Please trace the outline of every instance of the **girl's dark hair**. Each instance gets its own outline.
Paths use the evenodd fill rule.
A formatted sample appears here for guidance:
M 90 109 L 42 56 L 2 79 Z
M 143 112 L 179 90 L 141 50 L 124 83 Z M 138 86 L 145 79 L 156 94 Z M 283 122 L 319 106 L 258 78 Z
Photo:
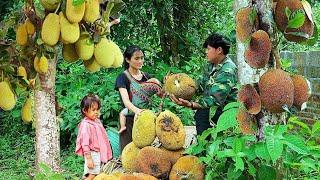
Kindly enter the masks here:
M 230 46 L 230 42 L 223 36 L 217 33 L 214 33 L 210 35 L 205 41 L 203 45 L 203 48 L 207 48 L 208 46 L 208 45 L 214 48 L 216 48 L 221 47 L 225 56 L 226 55 L 229 53 Z
M 129 63 L 125 60 L 128 59 L 130 60 L 134 53 L 138 51 L 141 51 L 144 55 L 144 52 L 139 46 L 135 45 L 132 45 L 128 46 L 124 53 L 124 68 L 127 69 L 129 68 Z
M 100 100 L 98 96 L 93 94 L 89 94 L 87 95 L 82 99 L 80 107 L 81 107 L 81 112 L 84 117 L 84 111 L 88 111 L 88 109 L 93 105 L 91 104 L 97 103 L 98 105 L 98 109 L 102 108 L 101 107 L 101 103 Z

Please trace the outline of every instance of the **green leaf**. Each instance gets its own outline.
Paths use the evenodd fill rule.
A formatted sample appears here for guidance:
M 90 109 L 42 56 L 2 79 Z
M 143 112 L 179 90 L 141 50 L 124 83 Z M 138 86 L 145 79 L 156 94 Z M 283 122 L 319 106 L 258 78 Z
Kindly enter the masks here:
M 72 4 L 73 6 L 77 6 L 82 4 L 85 3 L 85 0 L 72 0 Z
M 111 9 L 110 16 L 111 17 L 114 19 L 116 19 L 120 17 L 120 13 L 124 8 L 125 10 L 126 4 L 121 0 L 115 0 L 114 3 L 114 7 Z
M 296 117 L 291 117 L 293 118 L 289 118 L 288 123 L 292 123 L 301 127 L 306 130 L 307 130 L 307 131 L 309 134 L 310 136 L 312 133 L 309 127 L 308 126 L 308 125 L 301 121 Z
M 221 159 L 222 158 L 228 157 L 232 157 L 236 155 L 232 149 L 225 149 L 222 151 L 218 151 L 217 154 L 217 158 Z
M 275 125 L 275 130 L 274 135 L 277 136 L 282 136 L 286 131 L 287 133 L 287 126 L 283 125 L 277 125 L 276 127 Z
M 255 146 L 255 152 L 256 156 L 267 161 L 271 160 L 271 158 L 269 154 L 265 144 L 261 143 L 257 143 Z
M 256 168 L 248 161 L 246 161 L 246 162 L 248 166 L 248 171 L 250 175 L 255 176 L 256 174 Z
M 300 44 L 310 46 L 312 46 L 316 44 L 319 38 L 319 34 L 318 27 L 315 23 L 314 25 L 314 31 L 312 37 L 310 38 L 306 41 L 300 43 Z
M 253 8 L 250 12 L 249 17 L 249 21 L 251 25 L 254 25 L 255 20 L 257 16 L 257 11 L 254 9 Z
M 281 66 L 283 69 L 287 69 L 291 67 L 292 65 L 292 60 L 290 59 L 281 59 L 280 64 L 281 62 Z
M 235 153 L 241 152 L 244 144 L 243 145 L 243 140 L 239 138 L 235 138 L 234 141 L 233 145 L 233 149 Z
M 304 11 L 300 10 L 297 10 L 299 11 L 296 11 L 291 14 L 293 16 L 291 16 L 287 26 L 287 28 L 296 28 L 294 29 L 300 28 L 303 24 L 305 20 L 305 15 Z
M 285 137 L 284 141 L 287 146 L 296 152 L 300 154 L 306 154 L 308 153 L 307 148 L 303 140 L 297 136 L 295 135 L 287 135 L 283 136 Z
M 47 174 L 51 174 L 52 169 L 51 171 L 50 167 L 43 163 L 39 163 L 39 166 L 43 173 L 49 175 Z
M 317 122 L 313 124 L 312 129 L 312 135 L 314 135 L 320 131 L 320 121 L 315 121 Z
M 257 173 L 257 180 L 275 180 L 276 178 L 276 170 L 273 168 L 269 166 L 265 165 L 262 165 L 258 168 Z
M 216 131 L 218 132 L 223 131 L 229 128 L 234 127 L 237 125 L 236 117 L 238 109 L 234 108 L 232 108 L 222 113 L 218 120 L 217 125 Z
M 235 108 L 239 108 L 241 104 L 240 102 L 232 102 L 230 103 L 229 103 L 224 107 L 223 111 L 230 110 L 228 109 Z
M 237 157 L 234 158 L 235 162 L 235 171 L 239 170 L 243 171 L 244 169 L 244 163 L 242 159 L 243 158 Z
M 266 137 L 266 145 L 267 149 L 272 161 L 273 161 L 274 164 L 278 158 L 279 159 L 281 157 L 283 149 L 283 143 L 278 139 L 274 137 Z
M 217 140 L 215 141 L 211 144 L 208 146 L 208 153 L 210 156 L 214 156 L 217 152 L 219 148 L 219 146 L 221 142 L 221 140 Z

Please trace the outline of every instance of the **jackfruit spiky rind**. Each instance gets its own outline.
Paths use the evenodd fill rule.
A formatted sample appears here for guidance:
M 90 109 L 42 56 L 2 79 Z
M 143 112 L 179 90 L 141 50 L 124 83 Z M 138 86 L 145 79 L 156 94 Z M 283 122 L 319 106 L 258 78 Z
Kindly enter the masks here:
M 75 48 L 78 55 L 83 61 L 91 59 L 94 53 L 94 44 L 91 40 L 89 35 L 87 34 L 82 34 L 78 40 L 75 44 Z
M 140 150 L 132 141 L 131 143 L 127 144 L 123 150 L 121 156 L 122 167 L 127 171 L 129 172 L 133 172 L 137 170 L 136 161 L 137 163 L 137 157 Z
M 71 63 L 75 62 L 80 59 L 79 58 L 79 57 L 76 51 L 75 46 L 74 44 L 64 44 L 63 47 L 62 51 L 63 59 L 68 62 Z
M 35 27 L 31 21 L 29 20 L 31 19 L 27 19 L 25 22 L 25 25 L 27 30 L 27 34 L 29 35 L 33 35 L 35 32 Z
M 142 173 L 134 173 L 132 174 L 125 174 L 119 177 L 121 178 L 118 180 L 156 180 L 158 179 L 150 175 Z
M 72 43 L 74 43 L 79 39 L 80 35 L 80 28 L 78 23 L 70 23 L 66 18 L 63 13 L 64 12 L 60 12 L 59 15 L 60 19 L 61 33 L 61 38 L 63 42 Z
M 244 109 L 243 108 L 239 108 L 236 119 L 237 119 L 240 130 L 243 134 L 254 134 L 253 126 L 254 120 L 255 118 L 251 115 Z
M 289 108 L 293 105 L 294 95 L 294 86 L 289 74 L 284 71 L 280 69 L 271 69 L 262 75 L 259 81 L 259 90 L 262 106 L 264 107 L 269 111 L 273 113 L 279 113 L 284 111 L 283 107 L 286 106 Z
M 301 75 L 292 75 L 291 78 L 293 82 L 294 88 L 294 98 L 293 105 L 299 108 L 300 109 L 303 103 L 307 102 L 309 97 L 308 92 L 309 89 L 308 84 L 305 78 Z
M 163 147 L 164 147 L 169 150 L 178 150 L 182 148 L 185 142 L 185 137 L 186 135 L 184 127 L 179 117 L 173 113 L 168 110 L 164 110 L 166 111 L 160 113 L 156 119 L 156 134 Z
M 97 62 L 102 66 L 106 68 L 110 68 L 113 64 L 115 60 L 115 52 L 117 52 L 117 49 L 115 45 L 112 41 L 105 38 L 101 38 L 100 42 L 97 44 L 96 45 L 94 51 L 94 55 L 96 59 Z
M 44 74 L 48 72 L 49 65 L 48 60 L 45 56 L 41 56 L 38 64 L 39 72 L 40 73 Z
M 258 26 L 258 18 L 255 19 L 254 22 L 250 22 L 250 17 L 252 12 L 253 14 L 254 9 L 250 7 L 244 7 L 239 10 L 236 15 L 236 37 L 242 42 L 246 41 L 250 36 L 251 35 L 254 28 Z
M 25 46 L 27 44 L 28 38 L 27 29 L 25 24 L 21 24 L 19 25 L 18 26 L 16 32 L 16 40 L 17 44 L 21 46 Z
M 306 17 L 304 22 L 302 26 L 296 29 L 290 28 L 287 29 L 288 23 L 288 18 L 286 14 L 286 8 L 288 8 L 291 12 L 295 12 L 299 10 L 304 11 L 305 11 L 303 6 L 300 0 L 279 0 L 276 5 L 275 12 L 275 21 L 278 28 L 283 32 L 284 32 L 285 38 L 290 41 L 297 42 L 301 42 L 307 40 L 308 38 L 291 34 L 289 33 L 296 32 L 302 32 L 306 34 L 310 37 L 313 35 L 314 29 L 314 25 L 306 15 L 304 16 Z
M 61 0 L 40 0 L 41 5 L 47 10 L 49 11 L 53 11 L 56 10 L 56 9 L 59 4 Z
M 98 19 L 100 15 L 100 7 L 99 0 L 89 0 L 91 1 L 86 1 L 85 4 L 85 11 L 83 19 L 87 22 L 92 23 Z
M 171 164 L 175 164 L 178 159 L 183 156 L 183 154 L 185 150 L 184 148 L 183 148 L 179 150 L 171 151 L 173 150 L 168 150 L 162 146 L 159 148 L 164 151 L 164 153 L 168 154 L 166 155 L 169 159 L 171 163 Z
M 101 173 L 95 177 L 94 180 L 119 180 L 119 177 L 115 176 L 111 174 L 110 175 L 105 173 Z
M 246 84 L 245 86 L 244 84 L 238 93 L 238 98 L 240 102 L 242 102 L 250 114 L 258 114 L 261 110 L 261 102 L 260 97 L 258 93 L 255 88 L 251 85 L 250 84 Z
M 4 111 L 8 111 L 13 109 L 16 103 L 16 99 L 14 94 L 11 88 L 9 83 L 7 81 L 4 81 L 0 82 L 0 90 L 1 88 L 0 95 L 0 108 L 4 110 Z
M 60 33 L 60 20 L 59 15 L 58 15 L 54 13 L 49 13 L 45 18 L 45 19 L 42 25 L 41 36 L 42 41 L 48 45 L 53 46 L 59 41 Z
M 149 110 L 144 110 L 136 116 L 133 126 L 132 131 L 132 140 L 137 147 L 141 148 L 151 145 L 154 140 L 156 136 L 156 131 L 155 122 L 156 116 L 153 111 Z
M 195 93 L 196 89 L 196 82 L 190 77 L 186 74 L 182 73 L 179 73 L 177 74 L 168 75 L 164 81 L 164 85 L 165 91 L 171 94 L 175 95 L 176 98 L 180 98 L 188 100 L 192 99 L 192 98 Z
M 30 98 L 27 98 L 22 108 L 21 113 L 21 117 L 24 123 L 28 124 L 32 122 L 33 115 L 32 110 L 32 98 L 28 97 Z
M 169 174 L 171 168 L 171 164 L 168 158 L 169 157 L 166 157 L 164 152 L 158 148 L 149 146 L 148 146 L 141 149 L 138 155 L 137 162 L 138 171 L 147 174 L 151 175 L 157 178 L 167 178 Z
M 79 5 L 75 6 L 72 4 L 73 0 L 67 0 L 66 7 L 66 16 L 69 21 L 69 22 L 74 23 L 79 23 L 82 19 L 84 15 L 85 11 L 85 3 L 83 3 Z
M 178 160 L 173 166 L 170 173 L 169 179 L 172 180 L 178 180 L 182 179 L 191 180 L 203 180 L 204 178 L 204 167 L 201 162 L 196 156 L 189 155 L 179 158 Z
M 271 42 L 269 36 L 266 32 L 262 30 L 257 30 L 259 31 L 254 32 L 251 37 L 250 43 L 245 52 L 245 60 L 248 65 L 253 68 L 263 68 L 268 62 L 270 57 L 271 49 Z
M 96 61 L 94 57 L 89 60 L 85 61 L 83 61 L 83 62 L 86 70 L 92 73 L 99 71 L 101 67 Z

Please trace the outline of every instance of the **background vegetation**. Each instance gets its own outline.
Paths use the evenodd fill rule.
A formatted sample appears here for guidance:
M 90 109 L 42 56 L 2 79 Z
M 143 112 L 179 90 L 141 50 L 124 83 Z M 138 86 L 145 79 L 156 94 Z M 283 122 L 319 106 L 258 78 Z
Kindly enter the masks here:
M 169 72 L 186 72 L 195 78 L 199 76 L 201 67 L 205 62 L 204 50 L 202 44 L 205 38 L 212 32 L 218 32 L 226 35 L 233 44 L 231 54 L 235 49 L 235 28 L 233 6 L 233 0 L 204 0 L 200 1 L 164 0 L 160 1 L 124 0 L 127 5 L 121 17 L 121 23 L 115 26 L 111 37 L 123 50 L 130 44 L 137 44 L 145 50 L 146 58 L 144 70 L 160 80 Z M 82 172 L 82 159 L 74 154 L 75 144 L 76 127 L 81 118 L 79 110 L 79 103 L 83 96 L 89 92 L 94 92 L 102 98 L 102 119 L 106 127 L 110 126 L 117 127 L 117 119 L 121 106 L 118 93 L 114 89 L 115 78 L 123 69 L 104 69 L 96 73 L 91 74 L 86 71 L 81 63 L 69 64 L 62 60 L 60 55 L 57 69 L 56 94 L 59 105 L 59 117 L 61 129 L 62 166 L 65 178 L 80 177 Z M 33 173 L 34 153 L 34 127 L 23 124 L 20 115 L 20 111 L 24 98 L 19 98 L 19 102 L 13 111 L 7 112 L 0 111 L 0 177 L 10 177 L 10 179 L 29 179 L 28 175 Z M 21 13 L 22 1 L 5 0 L 0 2 L 0 27 L 9 27 L 1 31 L 0 38 L 14 39 L 14 24 L 19 20 L 17 15 Z M 193 125 L 193 111 L 179 107 L 166 100 L 163 108 L 169 108 L 179 115 L 185 125 Z M 283 42 L 281 50 L 297 51 L 302 50 L 320 50 L 318 42 L 314 47 L 309 47 Z M 317 24 L 320 24 L 320 3 L 313 3 L 313 9 Z M 160 102 L 160 98 L 154 97 L 154 109 L 157 110 Z M 25 96 L 21 90 L 21 96 Z

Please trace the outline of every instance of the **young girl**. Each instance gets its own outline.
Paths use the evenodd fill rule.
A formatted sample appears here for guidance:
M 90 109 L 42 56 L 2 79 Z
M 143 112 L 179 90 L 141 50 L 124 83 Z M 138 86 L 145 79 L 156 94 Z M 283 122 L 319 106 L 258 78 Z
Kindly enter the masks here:
M 81 104 L 81 112 L 84 117 L 78 126 L 78 134 L 76 144 L 76 149 L 75 153 L 81 156 L 84 156 L 85 163 L 84 164 L 84 179 L 92 180 L 96 175 L 100 173 L 102 165 L 112 158 L 112 152 L 110 144 L 105 130 L 100 120 L 99 121 L 100 110 L 101 104 L 99 98 L 95 95 L 89 94 L 82 99 Z

